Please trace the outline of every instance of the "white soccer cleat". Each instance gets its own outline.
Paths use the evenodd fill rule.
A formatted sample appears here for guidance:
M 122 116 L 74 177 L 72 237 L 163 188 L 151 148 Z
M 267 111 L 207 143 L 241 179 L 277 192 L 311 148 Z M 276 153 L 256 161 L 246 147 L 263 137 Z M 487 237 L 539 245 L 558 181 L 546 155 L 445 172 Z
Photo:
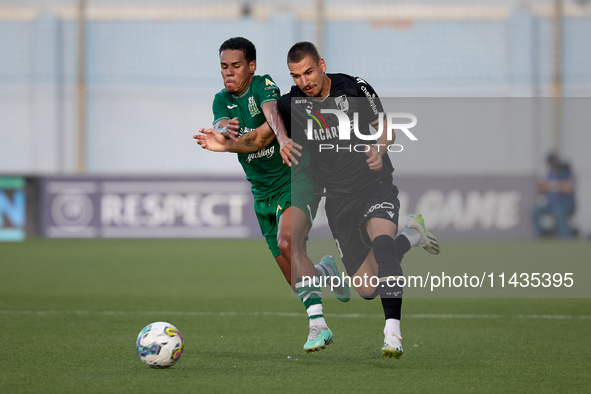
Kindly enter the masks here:
M 420 239 L 416 246 L 422 247 L 428 252 L 437 256 L 440 252 L 440 246 L 438 242 L 438 238 L 436 237 L 430 232 L 426 230 L 424 220 L 421 214 L 413 214 L 409 216 L 406 225 L 406 227 L 414 229 L 418 231 L 420 235 Z
M 313 353 L 326 348 L 326 347 L 334 343 L 334 337 L 330 329 L 327 327 L 311 326 L 309 334 L 308 339 L 303 348 L 306 353 Z
M 390 357 L 388 358 L 394 357 L 398 360 L 403 354 L 403 349 L 401 344 L 401 340 L 402 340 L 401 336 L 393 332 L 388 333 L 390 334 L 385 335 L 384 342 L 382 349 L 382 356 L 385 357 Z

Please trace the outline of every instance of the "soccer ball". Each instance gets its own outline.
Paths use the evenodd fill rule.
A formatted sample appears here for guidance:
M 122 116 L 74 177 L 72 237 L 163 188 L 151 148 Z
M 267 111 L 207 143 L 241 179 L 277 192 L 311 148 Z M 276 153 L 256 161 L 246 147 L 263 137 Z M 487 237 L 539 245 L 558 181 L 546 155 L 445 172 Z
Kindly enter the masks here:
M 171 324 L 164 322 L 155 322 L 142 329 L 137 338 L 136 345 L 136 349 L 141 361 L 153 368 L 167 368 L 177 363 L 181 356 L 184 348 L 183 338 L 179 330 Z

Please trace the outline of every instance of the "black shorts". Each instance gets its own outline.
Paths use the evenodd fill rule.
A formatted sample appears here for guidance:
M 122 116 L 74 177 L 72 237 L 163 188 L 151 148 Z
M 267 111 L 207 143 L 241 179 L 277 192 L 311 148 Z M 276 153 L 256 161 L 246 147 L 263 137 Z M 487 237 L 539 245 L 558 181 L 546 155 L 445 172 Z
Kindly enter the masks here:
M 398 189 L 394 184 L 380 183 L 366 192 L 358 195 L 349 195 L 345 197 L 326 197 L 326 213 L 331 231 L 341 258 L 349 276 L 355 274 L 371 251 L 371 241 L 366 229 L 366 221 L 374 217 L 386 219 L 398 225 L 400 203 L 398 199 Z

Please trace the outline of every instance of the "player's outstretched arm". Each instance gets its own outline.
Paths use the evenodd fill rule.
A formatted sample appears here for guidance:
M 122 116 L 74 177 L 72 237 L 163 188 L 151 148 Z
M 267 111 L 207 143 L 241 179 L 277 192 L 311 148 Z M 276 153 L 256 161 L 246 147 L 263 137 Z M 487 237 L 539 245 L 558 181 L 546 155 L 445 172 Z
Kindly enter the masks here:
M 213 129 L 220 132 L 225 138 L 230 139 L 234 141 L 238 141 L 239 137 L 239 121 L 237 117 L 231 119 L 223 119 L 216 123 L 213 127 Z
M 261 150 L 272 142 L 275 138 L 275 136 L 267 123 L 263 123 L 262 125 L 239 137 L 237 141 L 231 141 L 229 149 L 230 152 L 241 153 L 252 153 Z
M 291 166 L 292 162 L 297 165 L 299 163 L 293 155 L 302 156 L 299 150 L 303 149 L 300 145 L 292 141 L 288 136 L 276 101 L 268 101 L 262 105 L 263 112 L 267 120 L 267 123 L 275 135 L 280 146 L 280 155 L 282 156 L 283 162 L 289 166 Z
M 194 135 L 193 137 L 202 148 L 218 152 L 225 152 L 232 151 L 231 148 L 233 143 L 238 141 L 239 127 L 239 121 L 236 117 L 232 119 L 224 118 L 215 123 L 211 129 L 205 129 L 203 128 L 199 130 L 200 134 Z
M 193 136 L 197 143 L 204 149 L 217 152 L 224 152 L 228 151 L 231 140 L 227 139 L 222 133 L 216 130 L 212 129 L 201 129 L 198 131 L 202 134 L 197 134 Z
M 210 129 L 200 129 L 201 134 L 194 135 L 193 137 L 202 148 L 219 152 L 246 153 L 252 153 L 262 149 L 271 143 L 275 138 L 275 136 L 269 127 L 267 123 L 264 123 L 256 129 L 249 132 L 241 136 L 235 140 L 226 138 L 223 134 L 216 130 Z

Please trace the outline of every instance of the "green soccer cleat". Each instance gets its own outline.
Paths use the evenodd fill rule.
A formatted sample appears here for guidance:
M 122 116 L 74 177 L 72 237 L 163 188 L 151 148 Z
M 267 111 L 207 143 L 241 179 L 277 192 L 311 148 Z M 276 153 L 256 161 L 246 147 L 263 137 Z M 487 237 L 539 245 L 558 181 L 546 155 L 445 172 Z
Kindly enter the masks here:
M 382 348 L 382 356 L 385 357 L 390 357 L 388 358 L 394 357 L 398 360 L 403 354 L 403 349 L 401 344 L 401 340 L 402 340 L 401 336 L 393 332 L 385 336 L 384 340 L 384 344 Z
M 332 287 L 332 291 L 338 300 L 343 302 L 347 302 L 351 299 L 351 295 L 349 287 L 342 279 L 339 274 L 339 272 L 335 261 L 333 257 L 329 255 L 325 255 L 322 259 L 320 263 L 330 267 L 335 274 L 339 279 L 340 286 L 336 287 Z
M 313 353 L 321 350 L 334 343 L 334 337 L 330 329 L 327 327 L 311 326 L 309 335 L 308 339 L 303 348 L 306 353 Z
M 416 246 L 422 247 L 428 252 L 437 256 L 440 252 L 440 246 L 438 242 L 438 238 L 436 237 L 430 232 L 426 230 L 424 220 L 421 214 L 413 214 L 409 216 L 406 225 L 406 227 L 414 229 L 418 231 L 420 235 L 420 239 Z

